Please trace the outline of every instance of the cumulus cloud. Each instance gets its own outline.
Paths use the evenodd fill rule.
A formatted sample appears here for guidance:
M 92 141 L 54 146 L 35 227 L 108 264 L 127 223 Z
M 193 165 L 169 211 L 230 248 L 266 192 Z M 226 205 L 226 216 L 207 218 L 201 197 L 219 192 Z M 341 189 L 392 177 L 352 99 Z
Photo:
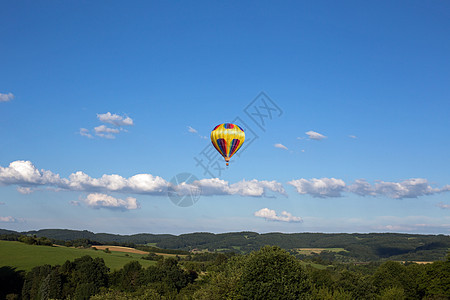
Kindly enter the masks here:
M 80 171 L 73 173 L 67 178 L 60 178 L 59 175 L 47 170 L 39 170 L 29 161 L 14 161 L 7 167 L 0 167 L 0 185 L 15 185 L 26 188 L 41 185 L 45 185 L 67 190 L 84 191 L 106 191 L 145 194 L 165 194 L 168 183 L 160 177 L 149 174 L 138 174 L 129 178 L 125 178 L 119 175 L 104 175 L 99 178 L 93 178 L 86 174 Z
M 274 147 L 281 149 L 288 150 L 288 148 L 287 147 L 283 145 L 278 143 L 279 144 L 274 144 Z
M 450 204 L 445 204 L 442 202 L 441 202 L 437 204 L 437 208 L 438 207 L 442 209 L 450 209 Z
M 97 114 L 97 117 L 101 122 L 113 125 L 114 127 L 112 128 L 105 125 L 100 125 L 94 128 L 95 135 L 101 138 L 111 139 L 115 139 L 117 134 L 120 132 L 129 132 L 122 127 L 125 126 L 130 126 L 135 125 L 133 121 L 130 117 L 126 116 L 121 116 L 116 114 L 112 114 L 109 112 L 102 114 Z M 88 138 L 93 138 L 93 136 L 88 129 L 84 128 L 80 128 L 79 134 Z
M 9 223 L 15 223 L 19 221 L 15 218 L 11 216 L 4 216 L 6 217 L 0 216 L 0 222 Z
M 17 191 L 22 194 L 31 194 L 33 191 L 34 190 L 29 187 L 17 187 Z
M 363 179 L 356 179 L 354 183 L 348 186 L 347 187 L 347 191 L 354 193 L 361 196 L 374 196 L 377 194 L 376 193 L 373 186 L 365 180 Z
M 202 190 L 202 195 L 236 195 L 245 196 L 260 197 L 265 196 L 268 190 L 284 195 L 287 195 L 282 184 L 275 181 L 259 181 L 255 179 L 249 181 L 245 180 L 232 184 L 229 184 L 227 181 L 216 178 L 211 179 L 202 179 L 194 182 L 193 184 L 199 186 Z
M 126 116 L 121 116 L 116 114 L 112 114 L 109 112 L 102 114 L 97 114 L 97 118 L 102 122 L 104 123 L 108 123 L 119 127 L 122 126 L 130 126 L 135 125 L 133 121 L 130 117 Z
M 324 198 L 327 197 L 340 197 L 342 192 L 345 190 L 345 183 L 342 179 L 328 178 L 324 178 L 318 179 L 314 178 L 309 180 L 301 178 L 303 179 L 292 180 L 287 183 L 294 186 L 299 194 L 308 194 L 314 197 Z
M 427 179 L 419 178 L 411 178 L 413 179 L 408 179 L 401 182 L 380 182 L 375 184 L 374 189 L 376 194 L 385 195 L 392 198 L 416 198 L 419 196 L 429 195 L 441 192 L 441 190 L 430 186 Z
M 30 161 L 22 161 L 20 160 L 12 162 L 8 167 L 0 167 L 0 185 L 16 184 L 21 186 L 38 185 L 57 185 L 61 183 L 61 179 L 59 175 L 55 174 L 50 171 L 43 170 L 39 171 Z
M 17 190 L 24 194 L 30 193 L 39 186 L 44 186 L 48 189 L 60 190 L 83 191 L 91 193 L 106 193 L 110 192 L 155 195 L 163 195 L 167 193 L 169 184 L 164 178 L 150 174 L 137 174 L 128 178 L 115 174 L 105 174 L 98 178 L 93 178 L 81 171 L 70 174 L 67 178 L 63 178 L 49 170 L 38 169 L 29 161 L 18 160 L 10 163 L 7 167 L 0 167 L 0 185 L 18 185 Z M 427 179 L 419 178 L 413 178 L 397 182 L 378 181 L 372 185 L 363 179 L 359 179 L 348 185 L 341 179 L 332 178 L 308 179 L 301 178 L 287 182 L 293 186 L 299 194 L 307 194 L 318 198 L 339 197 L 345 192 L 351 193 L 362 196 L 383 196 L 395 199 L 412 198 L 446 192 L 450 192 L 450 184 L 440 188 L 431 186 Z M 234 183 L 217 178 L 198 180 L 184 186 L 172 187 L 176 190 L 191 192 L 192 188 L 201 190 L 201 195 L 235 195 L 257 197 L 268 197 L 267 192 L 273 192 L 286 196 L 286 191 L 281 183 L 274 181 L 244 180 Z
M 373 226 L 373 228 L 379 231 L 387 231 L 404 232 L 413 231 L 414 229 L 414 227 L 413 226 L 401 225 L 393 225 L 389 224 L 391 225 L 379 225 Z
M 80 171 L 72 174 L 59 185 L 62 187 L 70 190 L 87 191 L 106 191 L 115 192 L 162 195 L 167 191 L 167 181 L 158 176 L 154 176 L 150 174 L 138 174 L 128 178 L 125 178 L 119 175 L 114 174 L 110 175 L 106 175 L 106 174 L 99 178 L 93 178 L 86 174 Z
M 100 193 L 111 192 L 156 195 L 163 195 L 167 192 L 168 182 L 161 177 L 148 174 L 139 174 L 126 178 L 116 174 L 104 175 L 98 178 L 93 178 L 81 171 L 70 174 L 68 178 L 61 178 L 59 175 L 47 170 L 39 170 L 29 161 L 14 161 L 7 167 L 0 167 L 0 185 L 18 185 L 20 191 L 31 191 L 34 186 L 49 186 L 64 190 L 81 191 L 85 191 L 93 193 Z M 199 180 L 192 183 L 194 188 L 200 188 L 203 195 L 236 195 L 258 197 L 266 196 L 268 191 L 286 195 L 283 185 L 275 181 L 259 181 L 255 179 L 249 181 L 245 180 L 232 184 L 226 181 L 216 178 Z M 191 191 L 190 187 L 186 185 L 177 187 L 181 192 L 184 190 Z
M 111 139 L 115 139 L 115 135 L 113 134 L 116 134 L 120 132 L 120 130 L 116 128 L 110 128 L 104 125 L 101 125 L 96 127 L 95 126 L 94 130 L 97 136 L 104 138 Z
M 382 181 L 378 182 L 373 185 L 370 184 L 364 180 L 357 180 L 352 184 L 348 186 L 348 191 L 364 196 L 369 195 L 374 196 L 381 195 L 396 199 L 407 198 L 416 198 L 420 196 L 429 195 L 446 191 L 445 187 L 441 189 L 431 187 L 427 179 L 419 178 L 413 178 L 398 182 L 386 182 Z
M 326 138 L 327 137 L 317 132 L 311 131 L 306 132 L 307 136 L 308 134 L 309 139 L 316 140 L 321 140 Z
M 254 214 L 256 217 L 260 217 L 270 221 L 291 222 L 302 222 L 302 218 L 294 216 L 290 213 L 286 211 L 282 211 L 281 215 L 277 215 L 275 210 L 272 210 L 268 208 L 264 208 L 260 210 L 255 212 Z
M 119 130 L 115 128 L 110 128 L 104 125 L 100 125 L 100 126 L 94 128 L 94 132 L 95 130 L 96 134 L 101 133 L 119 133 Z
M 80 128 L 79 134 L 82 136 L 84 136 L 91 139 L 94 137 L 89 133 L 89 130 L 85 128 Z
M 301 178 L 301 179 L 293 180 L 287 183 L 296 188 L 299 194 L 308 194 L 314 197 L 338 197 L 342 196 L 342 192 L 348 192 L 363 196 L 383 196 L 395 199 L 412 198 L 450 191 L 447 185 L 442 188 L 435 188 L 430 185 L 427 179 L 419 178 L 415 178 L 404 180 L 400 182 L 388 182 L 380 181 L 373 184 L 368 183 L 366 180 L 362 179 L 354 180 L 356 181 L 348 186 L 342 179 L 328 178 L 324 178 L 318 179 L 314 178 L 309 180 Z
M 6 94 L 0 93 L 0 102 L 7 102 L 12 100 L 13 98 L 14 100 L 14 95 L 12 93 L 8 93 Z
M 106 194 L 98 193 L 90 193 L 84 201 L 88 206 L 95 208 L 103 208 L 123 210 L 134 210 L 140 207 L 136 199 L 137 198 L 129 197 L 125 198 L 127 199 L 122 199 L 116 198 Z

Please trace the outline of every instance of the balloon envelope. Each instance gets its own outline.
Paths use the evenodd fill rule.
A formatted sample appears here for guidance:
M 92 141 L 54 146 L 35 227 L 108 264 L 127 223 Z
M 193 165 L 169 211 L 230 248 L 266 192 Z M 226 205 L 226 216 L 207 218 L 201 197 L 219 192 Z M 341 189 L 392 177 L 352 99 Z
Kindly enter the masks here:
M 225 123 L 218 125 L 212 130 L 211 135 L 211 139 L 212 143 L 216 149 L 224 158 L 228 165 L 230 159 L 241 147 L 245 140 L 245 135 L 244 131 L 240 126 L 230 123 Z

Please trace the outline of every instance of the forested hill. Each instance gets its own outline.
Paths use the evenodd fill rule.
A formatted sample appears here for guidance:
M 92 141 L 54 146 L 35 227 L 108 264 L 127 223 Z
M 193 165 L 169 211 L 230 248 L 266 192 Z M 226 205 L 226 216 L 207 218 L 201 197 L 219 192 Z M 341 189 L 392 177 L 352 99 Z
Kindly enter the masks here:
M 399 260 L 437 260 L 445 257 L 450 248 L 450 236 L 444 235 L 430 235 L 387 233 L 352 234 L 298 233 L 289 234 L 279 233 L 271 233 L 261 234 L 253 232 L 235 232 L 218 234 L 208 233 L 194 233 L 178 235 L 162 234 L 149 234 L 121 235 L 62 229 L 45 229 L 36 231 L 18 232 L 0 229 L 0 234 L 36 235 L 38 237 L 46 237 L 51 239 L 67 241 L 82 239 L 86 239 L 106 244 L 110 243 L 147 244 L 166 249 L 191 250 L 204 250 L 226 252 L 231 251 L 241 253 L 247 253 L 251 251 L 260 249 L 263 245 L 275 245 L 294 252 L 301 248 L 312 248 L 341 249 L 332 251 L 334 255 L 348 256 L 361 260 L 376 260 L 385 258 Z

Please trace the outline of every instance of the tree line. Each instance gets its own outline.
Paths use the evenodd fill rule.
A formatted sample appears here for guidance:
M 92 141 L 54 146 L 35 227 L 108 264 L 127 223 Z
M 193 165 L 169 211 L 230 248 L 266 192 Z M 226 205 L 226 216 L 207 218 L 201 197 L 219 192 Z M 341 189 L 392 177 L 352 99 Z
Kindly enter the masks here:
M 146 248 L 150 252 L 161 252 L 164 248 L 172 254 L 183 254 L 194 249 L 201 250 L 228 252 L 236 252 L 244 254 L 257 250 L 266 245 L 277 245 L 284 249 L 289 250 L 294 254 L 297 248 L 345 248 L 345 252 L 335 255 L 334 259 L 344 262 L 349 261 L 400 260 L 431 261 L 444 259 L 450 246 L 450 236 L 444 235 L 432 235 L 385 233 L 351 234 L 341 233 L 336 234 L 314 233 L 295 233 L 291 234 L 275 233 L 260 234 L 253 232 L 233 232 L 220 234 L 206 233 L 197 233 L 183 234 L 178 236 L 167 234 L 152 234 L 118 235 L 102 233 L 93 233 L 86 230 L 82 231 L 59 229 L 49 229 L 19 233 L 0 229 L 0 236 L 22 235 L 39 237 L 46 237 L 56 244 L 75 247 L 106 244 L 111 245 Z M 150 242 L 153 246 L 146 246 Z
M 86 256 L 55 266 L 45 265 L 36 267 L 25 273 L 6 267 L 0 267 L 0 298 L 15 299 L 155 299 L 325 299 L 450 299 L 450 255 L 443 261 L 438 261 L 430 264 L 402 263 L 392 261 L 362 264 L 363 265 L 336 263 L 326 268 L 307 266 L 303 262 L 287 251 L 276 246 L 265 246 L 260 249 L 244 255 L 211 254 L 200 256 L 192 255 L 183 259 L 171 257 L 158 260 L 155 265 L 143 268 L 138 261 L 132 261 L 119 270 L 110 271 L 102 259 Z

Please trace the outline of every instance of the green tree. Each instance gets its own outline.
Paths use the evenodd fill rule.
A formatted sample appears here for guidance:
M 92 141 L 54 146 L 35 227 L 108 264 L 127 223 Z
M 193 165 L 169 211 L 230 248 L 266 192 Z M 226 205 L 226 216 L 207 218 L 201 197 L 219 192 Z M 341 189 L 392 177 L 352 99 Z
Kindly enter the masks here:
M 90 297 L 98 292 L 98 289 L 94 283 L 79 283 L 76 288 L 75 291 L 74 295 L 74 299 L 79 300 L 86 300 L 90 299 Z
M 379 291 L 384 290 L 391 287 L 398 287 L 402 288 L 405 284 L 406 267 L 401 264 L 397 262 L 388 261 L 380 266 L 376 271 L 373 276 L 373 281 L 375 285 Z
M 421 289 L 425 291 L 426 295 L 425 296 L 431 297 L 439 299 L 446 299 L 450 298 L 450 255 L 448 255 L 446 261 L 438 261 L 428 265 L 426 265 L 426 270 L 424 275 L 421 279 L 419 285 Z
M 381 300 L 399 300 L 406 299 L 404 291 L 402 287 L 396 286 L 391 286 L 382 290 L 380 295 L 378 298 Z
M 28 300 L 33 299 L 40 299 L 40 287 L 43 281 L 50 273 L 53 268 L 49 265 L 44 265 L 42 266 L 35 267 L 25 275 L 25 281 L 22 290 L 22 299 Z
M 343 291 L 348 292 L 352 294 L 353 298 L 358 299 L 369 299 L 374 298 L 375 292 L 375 288 L 372 283 L 370 275 L 369 277 L 358 272 L 353 271 L 343 270 L 339 275 L 338 279 L 335 284 L 336 289 L 339 289 Z
M 71 295 L 76 295 L 76 299 L 82 299 L 91 295 L 93 295 L 99 291 L 101 287 L 106 287 L 108 282 L 108 275 L 109 269 L 105 264 L 103 258 L 93 258 L 89 256 L 83 256 L 83 257 L 76 259 L 72 262 L 68 261 L 60 268 L 61 273 L 65 275 L 67 279 L 67 283 L 63 287 L 63 291 L 62 293 L 64 297 L 68 297 Z
M 4 266 L 0 268 L 0 299 L 4 298 L 9 294 L 15 294 L 17 295 L 21 293 L 22 288 L 24 280 L 24 271 L 17 271 L 14 267 Z
M 58 268 L 54 268 L 45 278 L 42 282 L 40 288 L 40 292 L 42 296 L 43 299 L 60 299 L 62 296 L 62 280 L 61 276 L 58 271 Z
M 276 246 L 264 246 L 261 250 L 250 253 L 243 263 L 241 271 L 237 275 L 239 276 L 238 287 L 238 294 L 244 298 L 259 299 L 298 299 L 306 296 L 310 291 L 307 275 L 303 268 L 297 260 L 287 252 Z
M 123 291 L 134 291 L 141 285 L 140 279 L 142 276 L 142 267 L 139 262 L 133 261 L 126 264 L 123 268 L 118 271 L 114 272 L 111 276 L 112 284 L 118 287 Z

